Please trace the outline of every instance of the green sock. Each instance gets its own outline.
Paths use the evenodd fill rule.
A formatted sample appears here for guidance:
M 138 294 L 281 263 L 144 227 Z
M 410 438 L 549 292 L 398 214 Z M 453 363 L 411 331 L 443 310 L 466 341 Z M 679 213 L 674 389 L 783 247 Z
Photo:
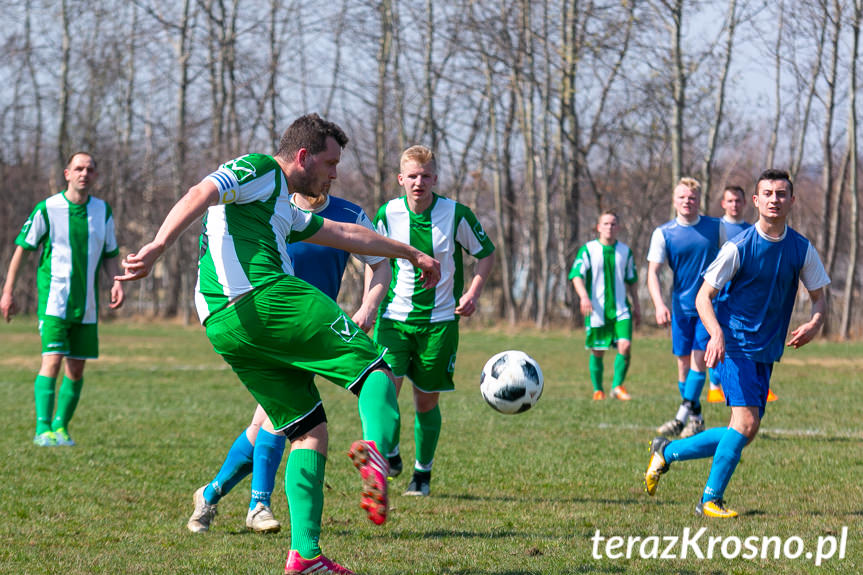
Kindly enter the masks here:
M 363 430 L 363 438 L 368 441 L 374 441 L 378 450 L 385 457 L 397 443 L 396 439 L 400 422 L 400 418 L 395 386 L 384 371 L 376 370 L 369 375 L 364 383 L 359 396 L 358 406 Z
M 433 461 L 442 425 L 442 419 L 439 405 L 437 405 L 429 411 L 422 413 L 417 412 L 415 416 L 415 427 L 416 459 L 421 465 L 430 467 Z
M 614 366 L 614 373 L 613 388 L 623 384 L 630 364 L 630 356 L 618 353 L 616 356 Z
M 286 466 L 285 477 L 285 489 L 289 507 L 291 530 L 291 541 L 290 548 L 296 550 L 304 559 L 311 559 L 321 554 L 319 543 L 324 496 L 323 489 L 326 461 L 326 457 L 317 451 L 308 449 L 297 449 L 290 452 Z
M 589 360 L 589 368 L 590 376 L 594 391 L 602 391 L 603 369 L 603 356 L 599 356 L 591 354 Z
M 52 423 L 52 429 L 55 430 L 62 428 L 67 428 L 69 422 L 74 414 L 77 405 L 80 398 L 84 380 L 73 381 L 66 376 L 64 376 L 57 399 L 57 408 L 55 416 Z
M 51 430 L 51 420 L 54 408 L 55 389 L 56 379 L 47 376 L 37 375 L 34 382 L 34 393 L 36 417 L 36 434 L 38 435 Z

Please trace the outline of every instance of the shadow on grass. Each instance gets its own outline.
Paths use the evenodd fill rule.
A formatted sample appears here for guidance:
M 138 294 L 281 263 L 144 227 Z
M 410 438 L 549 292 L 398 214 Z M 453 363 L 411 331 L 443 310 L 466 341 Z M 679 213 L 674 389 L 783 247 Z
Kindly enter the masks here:
M 603 498 L 567 497 L 559 497 L 554 498 L 531 498 L 529 503 L 550 503 L 554 504 L 561 503 L 586 504 L 607 504 L 612 505 L 646 503 L 649 502 L 640 497 L 615 499 Z M 526 502 L 528 495 L 519 497 L 513 496 L 461 494 L 444 493 L 446 494 L 435 495 L 435 499 L 451 499 L 465 501 L 515 502 Z M 668 503 L 654 500 L 656 504 L 660 505 Z

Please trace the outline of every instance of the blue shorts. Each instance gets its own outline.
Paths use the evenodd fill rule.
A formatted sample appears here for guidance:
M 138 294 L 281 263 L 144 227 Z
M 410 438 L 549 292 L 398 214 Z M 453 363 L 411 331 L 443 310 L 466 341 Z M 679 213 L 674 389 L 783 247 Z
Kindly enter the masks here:
M 747 358 L 726 356 L 723 362 L 716 367 L 719 370 L 727 406 L 734 406 L 759 407 L 759 417 L 763 417 L 774 363 L 761 363 Z
M 679 357 L 689 355 L 693 349 L 702 351 L 706 349 L 706 346 L 710 338 L 709 334 L 698 316 L 681 316 L 673 314 L 671 323 L 672 331 L 672 350 L 674 355 Z

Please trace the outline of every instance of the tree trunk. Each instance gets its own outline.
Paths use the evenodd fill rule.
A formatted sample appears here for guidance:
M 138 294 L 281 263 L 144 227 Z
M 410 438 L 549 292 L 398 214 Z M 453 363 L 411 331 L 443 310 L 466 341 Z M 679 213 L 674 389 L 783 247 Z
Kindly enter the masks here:
M 702 177 L 701 212 L 708 213 L 711 199 L 712 170 L 718 142 L 718 137 L 722 122 L 725 99 L 726 83 L 733 53 L 734 37 L 737 22 L 736 9 L 736 0 L 729 0 L 728 13 L 728 33 L 724 58 L 719 81 L 719 85 L 716 91 L 715 114 L 709 131 L 707 149 L 702 170 Z
M 857 123 L 856 106 L 858 54 L 861 16 L 863 12 L 863 0 L 854 0 L 854 15 L 852 21 L 852 43 L 850 64 L 848 128 L 849 164 L 850 214 L 849 263 L 846 275 L 840 331 L 841 336 L 846 340 L 850 335 L 850 325 L 853 306 L 853 299 L 856 274 L 858 243 L 859 245 L 859 215 L 857 143 Z

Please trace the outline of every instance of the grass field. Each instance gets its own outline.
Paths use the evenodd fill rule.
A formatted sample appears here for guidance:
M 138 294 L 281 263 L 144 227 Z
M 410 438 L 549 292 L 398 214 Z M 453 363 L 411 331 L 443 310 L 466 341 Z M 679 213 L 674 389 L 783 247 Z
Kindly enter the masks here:
M 360 432 L 354 397 L 323 381 L 320 385 L 330 421 L 330 446 L 322 544 L 325 554 L 361 573 L 384 574 L 743 573 L 863 573 L 863 401 L 861 397 L 863 345 L 819 343 L 788 353 L 774 372 L 773 386 L 781 400 L 769 405 L 760 436 L 745 452 L 725 497 L 743 516 L 730 522 L 705 521 L 692 513 L 710 468 L 708 460 L 676 464 L 664 478 L 654 499 L 642 494 L 641 480 L 654 427 L 672 415 L 677 405 L 676 370 L 667 339 L 637 337 L 628 386 L 635 400 L 591 402 L 582 332 L 541 332 L 463 329 L 457 373 L 457 391 L 442 398 L 444 427 L 436 459 L 431 498 L 402 498 L 406 476 L 394 481 L 391 518 L 382 528 L 373 526 L 358 507 L 358 476 L 344 452 Z M 199 536 L 185 530 L 193 491 L 213 477 L 230 444 L 251 417 L 254 401 L 210 347 L 200 328 L 165 324 L 113 323 L 101 326 L 102 359 L 87 366 L 85 391 L 70 430 L 79 445 L 70 449 L 33 447 L 32 379 L 38 367 L 38 343 L 33 319 L 19 318 L 0 329 L 0 412 L 4 428 L 0 441 L 0 574 L 281 574 L 289 532 L 264 537 L 243 531 L 249 484 L 246 479 L 220 505 L 213 531 Z M 483 403 L 478 391 L 478 373 L 487 357 L 506 348 L 524 349 L 542 364 L 546 388 L 536 408 L 518 416 L 498 415 Z M 640 558 L 638 551 L 646 537 L 660 538 L 659 555 L 669 538 L 704 528 L 698 547 L 706 555 L 708 537 L 722 537 L 728 548 L 713 559 L 680 558 L 681 546 L 671 551 L 678 559 Z M 806 544 L 800 558 L 733 559 L 734 540 L 768 535 Z M 595 559 L 593 537 L 598 529 L 603 537 L 636 537 L 632 558 L 610 559 L 603 542 Z M 820 536 L 839 539 L 847 526 L 844 559 L 838 553 L 817 567 L 805 554 L 815 551 Z M 401 396 L 403 451 L 411 461 L 413 412 L 407 392 Z M 288 525 L 281 471 L 273 501 L 276 515 Z M 727 407 L 706 405 L 707 425 L 726 424 Z M 606 380 L 614 362 L 606 358 Z

